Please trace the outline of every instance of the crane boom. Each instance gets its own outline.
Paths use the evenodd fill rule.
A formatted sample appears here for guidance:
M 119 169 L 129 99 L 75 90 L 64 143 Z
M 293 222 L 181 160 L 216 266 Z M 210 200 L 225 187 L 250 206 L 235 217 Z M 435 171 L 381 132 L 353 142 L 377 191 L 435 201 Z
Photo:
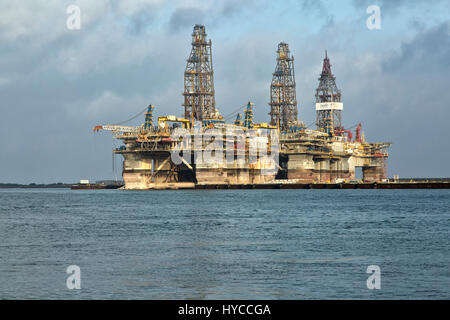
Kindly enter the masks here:
M 141 129 L 141 127 L 126 126 L 116 125 L 100 125 L 94 127 L 94 131 L 104 130 L 109 131 L 111 131 L 115 133 L 123 132 L 126 133 L 139 133 Z

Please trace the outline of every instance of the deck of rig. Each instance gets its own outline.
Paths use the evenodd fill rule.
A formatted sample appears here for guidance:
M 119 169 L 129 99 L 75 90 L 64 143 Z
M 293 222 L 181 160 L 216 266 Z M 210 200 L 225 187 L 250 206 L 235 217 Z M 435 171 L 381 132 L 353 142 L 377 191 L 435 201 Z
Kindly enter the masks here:
M 367 143 L 361 131 L 361 123 L 356 127 L 354 140 L 351 128 L 342 127 L 343 102 L 326 52 L 316 94 L 316 130 L 308 129 L 303 122 L 298 120 L 294 60 L 287 43 L 278 44 L 276 67 L 270 87 L 270 123 L 253 123 L 253 103 L 249 102 L 243 108 L 243 117 L 239 112 L 234 123 L 227 123 L 216 107 L 215 98 L 211 44 L 202 25 L 195 25 L 192 37 L 192 47 L 184 74 L 184 117 L 170 115 L 158 117 L 157 124 L 153 120 L 154 105 L 148 106 L 144 124 L 140 126 L 107 125 L 95 126 L 95 132 L 102 129 L 113 132 L 115 138 L 122 141 L 124 145 L 112 151 L 123 156 L 123 177 L 126 189 L 147 189 L 186 188 L 202 186 L 273 184 L 275 180 L 299 183 L 342 183 L 355 179 L 355 167 L 362 167 L 363 182 L 380 182 L 386 178 L 387 149 L 391 143 Z

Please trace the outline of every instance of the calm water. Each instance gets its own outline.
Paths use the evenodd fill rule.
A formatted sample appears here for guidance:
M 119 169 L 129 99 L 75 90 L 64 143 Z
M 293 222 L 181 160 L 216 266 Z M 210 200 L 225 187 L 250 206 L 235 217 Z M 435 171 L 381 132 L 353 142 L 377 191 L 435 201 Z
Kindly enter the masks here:
M 317 299 L 450 298 L 450 190 L 245 190 L 179 191 L 61 190 L 39 189 L 32 190 L 0 189 L 0 298 L 98 299 L 244 299 Z M 68 290 L 66 286 L 66 267 L 77 264 L 81 269 L 81 290 Z M 381 290 L 369 290 L 366 285 L 368 265 L 378 265 L 381 269 Z

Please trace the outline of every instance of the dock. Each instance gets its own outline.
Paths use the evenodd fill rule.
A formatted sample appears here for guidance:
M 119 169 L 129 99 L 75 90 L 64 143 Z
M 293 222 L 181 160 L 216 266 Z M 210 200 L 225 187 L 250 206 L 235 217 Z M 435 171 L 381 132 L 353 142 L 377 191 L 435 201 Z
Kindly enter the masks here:
M 254 184 L 232 184 L 228 185 L 224 184 L 199 184 L 195 185 L 195 189 L 450 189 L 450 182 L 410 182 L 388 183 L 374 183 L 276 183 Z

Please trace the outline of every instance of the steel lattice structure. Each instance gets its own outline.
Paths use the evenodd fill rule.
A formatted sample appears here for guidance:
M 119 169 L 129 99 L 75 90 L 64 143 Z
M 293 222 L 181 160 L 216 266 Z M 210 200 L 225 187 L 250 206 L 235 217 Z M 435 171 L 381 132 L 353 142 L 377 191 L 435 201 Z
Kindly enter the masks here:
M 316 121 L 317 129 L 332 134 L 337 130 L 343 130 L 341 119 L 342 106 L 341 99 L 341 93 L 336 84 L 335 78 L 332 73 L 330 61 L 325 51 L 325 59 L 324 57 L 322 72 L 319 79 L 319 85 L 316 91 Z M 329 103 L 328 106 L 323 103 Z M 319 109 L 318 105 L 322 105 Z
M 211 41 L 206 39 L 205 27 L 202 25 L 195 25 L 193 30 L 192 39 L 192 47 L 191 52 L 187 60 L 187 64 L 184 75 L 184 98 L 185 118 L 189 119 L 193 122 L 194 120 L 201 121 L 207 119 L 215 119 L 219 116 L 215 108 L 215 96 L 213 74 L 212 54 Z
M 285 131 L 289 128 L 294 127 L 298 124 L 298 115 L 296 95 L 296 87 L 294 69 L 294 57 L 290 55 L 288 44 L 282 42 L 278 44 L 277 57 L 277 64 L 271 84 L 271 100 L 269 104 L 271 108 L 269 115 L 271 116 L 271 125 L 277 126 L 281 131 Z

